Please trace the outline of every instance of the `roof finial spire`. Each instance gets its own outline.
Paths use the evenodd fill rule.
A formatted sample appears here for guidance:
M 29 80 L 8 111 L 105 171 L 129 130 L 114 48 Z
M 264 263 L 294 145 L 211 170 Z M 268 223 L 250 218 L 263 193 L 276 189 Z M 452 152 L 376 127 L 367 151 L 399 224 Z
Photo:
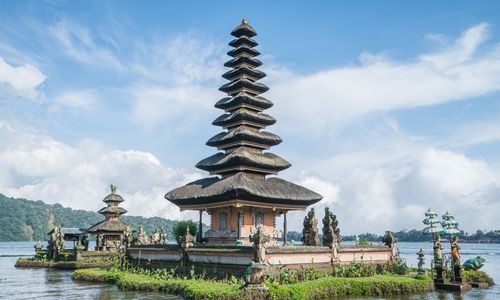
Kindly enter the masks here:
M 116 194 L 116 192 L 117 186 L 116 186 L 112 184 L 110 185 L 111 191 L 112 194 Z
M 244 24 L 248 25 L 249 23 L 247 18 L 243 18 L 242 20 L 242 24 Z

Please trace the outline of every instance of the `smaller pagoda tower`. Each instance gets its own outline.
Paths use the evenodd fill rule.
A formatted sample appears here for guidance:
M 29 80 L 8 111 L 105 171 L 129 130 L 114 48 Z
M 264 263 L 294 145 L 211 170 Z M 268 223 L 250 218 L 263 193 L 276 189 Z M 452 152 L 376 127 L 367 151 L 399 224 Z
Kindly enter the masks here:
M 102 200 L 107 206 L 99 210 L 98 213 L 102 214 L 105 218 L 105 220 L 93 226 L 87 230 L 91 234 L 96 235 L 96 251 L 115 251 L 121 246 L 121 236 L 126 229 L 128 225 L 124 223 L 120 220 L 120 216 L 128 212 L 123 208 L 118 205 L 124 201 L 123 197 L 116 193 L 117 186 L 111 185 L 111 193 Z

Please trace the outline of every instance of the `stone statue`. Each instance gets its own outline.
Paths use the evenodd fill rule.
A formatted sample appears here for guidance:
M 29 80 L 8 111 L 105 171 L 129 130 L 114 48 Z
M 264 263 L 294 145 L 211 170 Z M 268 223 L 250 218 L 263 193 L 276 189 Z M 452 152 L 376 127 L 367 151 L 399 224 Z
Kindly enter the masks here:
M 318 222 L 316 217 L 314 208 L 311 208 L 311 209 L 305 218 L 303 223 L 304 227 L 303 232 L 303 237 L 302 239 L 304 243 L 304 245 L 311 246 L 318 246 L 320 245 L 318 233 Z
M 49 238 L 48 253 L 49 251 L 49 259 L 57 260 L 59 255 L 61 254 L 64 249 L 64 235 L 61 228 L 57 226 L 52 230 L 52 232 Z
M 42 250 L 43 248 L 43 247 L 40 242 L 39 240 L 35 245 L 34 248 L 35 248 L 35 252 L 38 252 Z
M 111 192 L 112 194 L 116 194 L 117 186 L 114 186 L 112 183 L 110 186 Z
M 151 244 L 153 245 L 157 245 L 159 242 L 159 234 L 156 228 L 152 233 L 151 236 L 150 241 L 151 239 Z
M 266 233 L 263 226 L 259 225 L 256 229 L 255 233 L 249 236 L 249 241 L 253 243 L 254 260 L 253 260 L 247 269 L 245 279 L 246 284 L 245 287 L 246 288 L 261 290 L 267 290 L 267 287 L 263 283 L 264 279 L 265 263 L 265 243 L 270 242 L 270 235 Z
M 418 256 L 418 273 L 419 275 L 423 275 L 425 274 L 425 270 L 423 266 L 425 265 L 425 254 L 422 248 L 416 253 Z
M 436 272 L 436 274 L 434 280 L 435 283 L 444 283 L 443 274 L 444 268 L 443 263 L 443 259 L 442 248 L 439 235 L 436 235 L 434 239 L 433 251 L 434 253 L 434 268 Z
M 337 246 L 340 241 L 340 231 L 338 227 L 338 222 L 335 214 L 332 213 L 328 207 L 325 207 L 325 216 L 323 219 L 323 245 L 326 246 L 333 247 L 334 245 Z
M 270 241 L 270 237 L 265 231 L 263 227 L 264 226 L 258 225 L 256 231 L 254 234 L 249 236 L 249 241 L 253 243 L 254 261 L 256 263 L 264 263 L 265 259 L 265 243 Z
M 463 265 L 464 269 L 467 270 L 479 270 L 484 264 L 484 263 L 486 260 L 480 256 L 478 256 L 475 258 L 466 260 Z
M 96 238 L 96 249 L 99 251 L 103 251 L 105 250 L 105 246 L 104 235 L 102 234 L 98 234 Z
M 390 248 L 392 248 L 396 242 L 396 238 L 394 236 L 391 231 L 386 231 L 385 235 L 383 237 L 382 242 L 387 246 Z
M 162 245 L 166 245 L 167 243 L 167 238 L 166 234 L 163 229 L 162 227 L 159 234 L 159 244 Z
M 195 242 L 195 238 L 194 236 L 190 234 L 189 227 L 190 226 L 186 226 L 186 233 L 185 235 L 181 237 L 181 247 L 186 250 L 192 246 L 193 246 L 194 242 Z
M 82 241 L 81 242 L 84 248 L 84 251 L 88 251 L 89 243 L 89 236 L 88 234 L 84 234 L 82 238 Z
M 137 241 L 138 246 L 139 245 L 145 245 L 149 244 L 148 238 L 146 234 L 142 225 L 139 225 Z
M 323 246 L 325 246 L 332 247 L 334 242 L 334 237 L 333 222 L 332 218 L 331 213 L 328 207 L 325 207 L 325 215 L 322 221 L 323 223 L 323 230 L 322 228 L 323 236 Z
M 128 248 L 134 244 L 134 240 L 133 231 L 132 227 L 128 226 L 127 226 L 126 230 L 123 232 L 122 237 L 122 245 L 126 248 Z
M 440 236 L 438 235 L 436 235 L 434 241 L 433 249 L 434 251 L 434 263 L 437 265 L 441 265 L 443 264 L 442 245 L 441 247 Z
M 451 251 L 453 266 L 454 281 L 457 282 L 462 282 L 461 271 L 462 267 L 461 266 L 461 261 L 460 248 L 458 243 L 458 239 L 456 236 L 452 238 Z

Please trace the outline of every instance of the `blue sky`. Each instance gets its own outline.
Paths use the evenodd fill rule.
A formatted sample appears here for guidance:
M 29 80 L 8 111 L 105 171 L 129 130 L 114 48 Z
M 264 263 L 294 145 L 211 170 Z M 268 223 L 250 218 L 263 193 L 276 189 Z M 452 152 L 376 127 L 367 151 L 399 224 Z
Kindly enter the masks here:
M 263 80 L 272 89 L 265 95 L 276 104 L 269 111 L 279 122 L 268 129 L 285 140 L 272 151 L 288 159 L 294 166 L 279 176 L 319 191 L 325 198 L 317 207 L 330 206 L 338 215 L 342 230 L 347 233 L 421 227 L 422 214 L 429 206 L 441 213 L 451 210 L 466 230 L 499 228 L 500 197 L 500 120 L 500 48 L 499 5 L 496 1 L 472 2 L 452 1 L 404 3 L 400 1 L 319 2 L 279 1 L 254 1 L 250 4 L 227 1 L 208 2 L 124 1 L 2 1 L 0 5 L 0 144 L 0 191 L 6 195 L 61 203 L 76 208 L 97 209 L 109 183 L 116 184 L 128 201 L 124 204 L 131 214 L 154 215 L 177 219 L 194 216 L 187 212 L 182 213 L 161 197 L 170 189 L 205 175 L 193 165 L 216 150 L 203 144 L 219 130 L 209 124 L 221 113 L 212 105 L 224 95 L 216 89 L 225 82 L 221 77 L 231 31 L 246 16 L 257 31 L 263 69 L 269 76 Z M 292 215 L 299 230 L 303 212 Z

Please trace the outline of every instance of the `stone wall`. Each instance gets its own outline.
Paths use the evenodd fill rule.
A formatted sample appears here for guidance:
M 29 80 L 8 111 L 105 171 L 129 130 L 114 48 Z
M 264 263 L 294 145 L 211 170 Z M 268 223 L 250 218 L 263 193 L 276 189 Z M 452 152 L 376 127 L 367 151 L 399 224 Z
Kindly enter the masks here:
M 178 272 L 187 273 L 193 269 L 199 274 L 204 273 L 210 276 L 224 277 L 228 275 L 243 276 L 248 266 L 253 259 L 253 248 L 248 246 L 195 246 L 184 251 L 180 246 L 172 245 L 165 246 L 146 246 L 129 248 L 127 252 L 131 263 L 138 266 L 152 268 L 177 268 Z M 385 246 L 353 247 L 342 247 L 337 249 L 321 246 L 281 246 L 279 247 L 266 247 L 265 263 L 271 271 L 283 266 L 291 269 L 296 268 L 317 268 L 327 270 L 331 269 L 332 264 L 349 264 L 355 262 L 369 264 L 386 264 L 393 259 L 392 249 Z

